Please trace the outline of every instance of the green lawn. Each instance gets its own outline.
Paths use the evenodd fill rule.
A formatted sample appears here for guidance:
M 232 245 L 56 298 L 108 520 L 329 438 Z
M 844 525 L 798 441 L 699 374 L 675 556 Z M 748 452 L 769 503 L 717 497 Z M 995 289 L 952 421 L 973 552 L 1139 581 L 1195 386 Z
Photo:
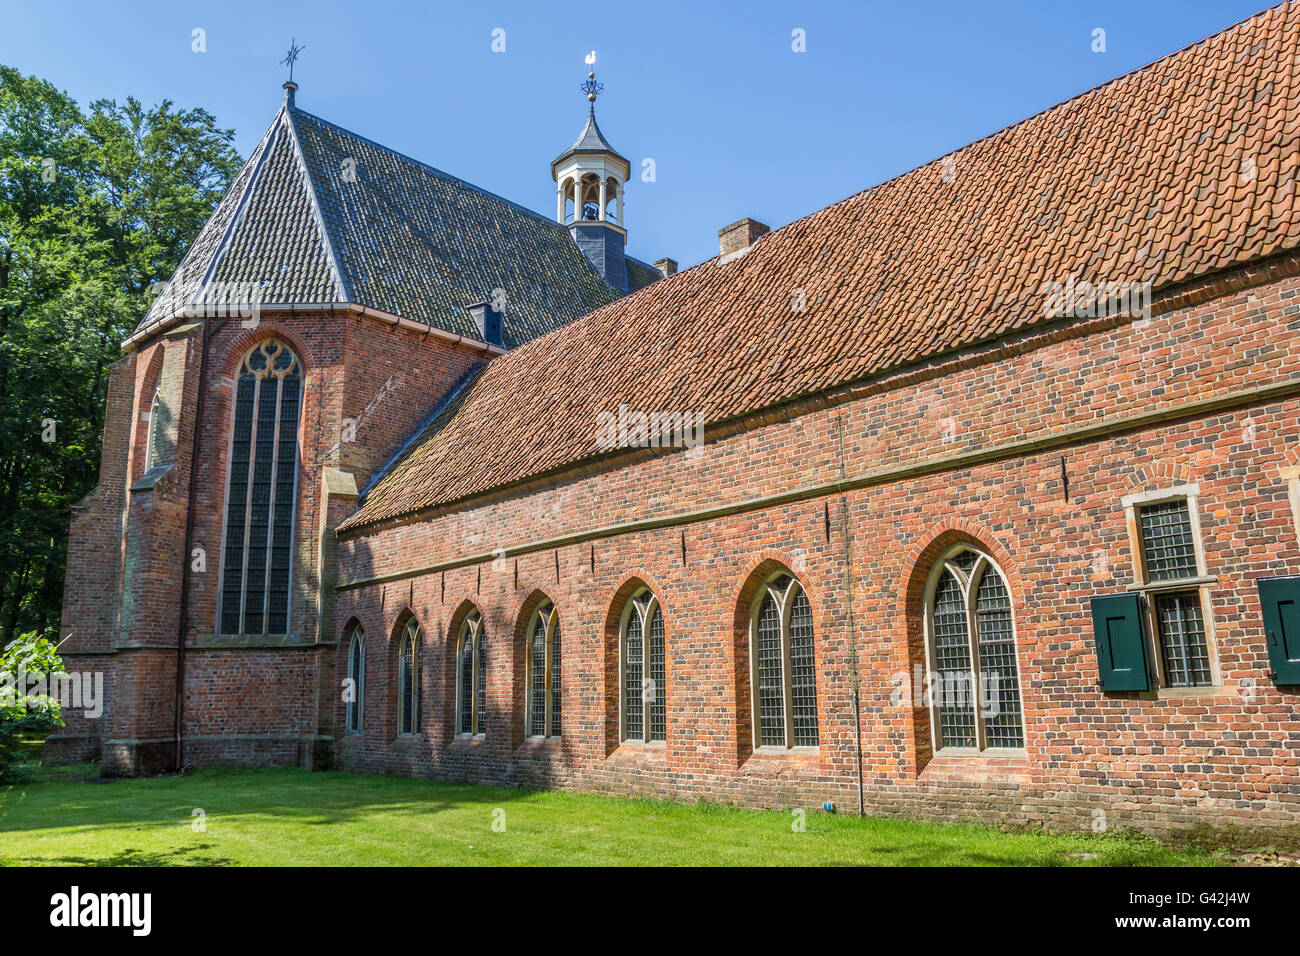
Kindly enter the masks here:
M 1174 849 L 1135 835 L 1003 833 L 988 829 L 807 812 L 805 832 L 792 832 L 792 813 L 444 783 L 410 779 L 290 769 L 259 771 L 211 770 L 178 777 L 88 782 L 93 766 L 42 771 L 39 782 L 0 789 L 0 865 L 84 864 L 95 865 L 521 865 L 534 864 L 585 865 L 1185 865 L 1223 862 L 1217 851 Z M 194 809 L 206 813 L 206 829 L 196 833 Z M 503 815 L 504 831 L 495 833 L 492 822 Z

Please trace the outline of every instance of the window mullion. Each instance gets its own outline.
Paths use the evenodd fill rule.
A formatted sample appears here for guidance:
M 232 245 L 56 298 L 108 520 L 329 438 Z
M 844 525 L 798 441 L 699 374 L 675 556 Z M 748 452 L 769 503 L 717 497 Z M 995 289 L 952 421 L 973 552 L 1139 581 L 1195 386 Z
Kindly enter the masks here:
M 276 379 L 268 372 L 269 380 L 274 382 L 276 391 L 269 490 L 265 555 L 265 576 L 263 592 L 263 633 L 269 633 L 270 599 L 273 567 L 272 562 L 273 544 L 275 539 L 276 493 L 279 475 L 279 440 L 281 408 L 281 402 L 283 394 L 282 380 Z
M 986 750 L 987 736 L 984 720 L 984 710 L 986 703 L 983 699 L 982 675 L 981 671 L 978 616 L 976 612 L 977 583 L 985 571 L 985 564 L 981 561 L 976 566 L 967 581 L 966 606 L 968 639 L 970 644 L 970 655 L 973 699 L 972 704 L 976 737 L 976 748 L 981 751 Z

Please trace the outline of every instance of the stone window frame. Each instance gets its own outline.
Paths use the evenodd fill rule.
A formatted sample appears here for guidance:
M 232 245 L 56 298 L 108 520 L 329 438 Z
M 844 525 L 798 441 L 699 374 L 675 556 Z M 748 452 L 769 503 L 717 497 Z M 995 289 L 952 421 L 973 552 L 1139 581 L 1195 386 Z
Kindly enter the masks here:
M 420 651 L 422 630 L 417 620 L 412 616 L 404 623 L 399 639 L 395 664 L 396 674 L 396 688 L 395 706 L 397 721 L 397 738 L 416 738 L 420 736 L 422 711 L 421 700 L 422 685 L 421 676 L 421 656 Z M 411 713 L 407 713 L 404 703 L 404 685 L 409 681 L 411 685 Z
M 634 617 L 639 621 L 641 632 L 641 671 L 643 688 L 651 668 L 652 654 L 650 635 L 654 616 L 658 614 L 662 622 L 662 606 L 656 594 L 647 586 L 641 586 L 625 603 L 618 630 L 618 730 L 620 746 L 655 748 L 661 749 L 667 746 L 667 713 L 666 686 L 655 686 L 654 691 L 664 701 L 664 739 L 650 738 L 650 700 L 642 695 L 641 737 L 629 737 L 627 730 L 627 692 L 626 682 L 627 644 L 629 629 Z M 667 657 L 667 640 L 665 632 L 662 647 L 666 685 Z
M 363 735 L 365 727 L 365 689 L 366 653 L 364 628 L 359 623 L 352 628 L 348 644 L 347 675 L 352 682 L 353 700 L 347 703 L 345 710 L 345 733 L 350 736 Z M 358 648 L 360 653 L 358 658 L 357 652 Z
M 1300 540 L 1300 464 L 1291 464 L 1281 468 L 1279 472 L 1279 478 L 1286 484 L 1288 497 L 1292 512 L 1297 539 Z
M 758 586 L 750 608 L 748 633 L 749 643 L 750 718 L 754 753 L 763 754 L 815 754 L 820 752 L 821 728 L 820 699 L 817 693 L 816 670 L 816 635 L 815 616 L 811 612 L 811 599 L 802 581 L 788 569 L 781 567 L 766 576 Z M 817 744 L 795 744 L 790 616 L 795 601 L 801 593 L 808 602 L 813 619 L 813 691 Z M 760 689 L 758 644 L 761 613 L 768 595 L 774 596 L 778 608 L 781 646 L 781 684 L 783 707 L 783 744 L 762 744 L 762 695 Z M 781 595 L 773 585 L 783 577 L 790 581 Z
M 1153 665 L 1156 687 L 1149 694 L 1161 699 L 1201 696 L 1222 696 L 1225 692 L 1221 674 L 1210 591 L 1218 582 L 1217 576 L 1208 573 L 1199 513 L 1200 486 L 1194 482 L 1132 493 L 1121 498 L 1133 558 L 1134 580 L 1125 589 L 1143 594 L 1143 613 L 1149 651 Z M 1205 685 L 1168 686 L 1154 596 L 1170 591 L 1195 591 L 1199 598 L 1210 671 L 1210 683 Z M 1143 507 L 1180 500 L 1186 502 L 1197 572 L 1195 576 L 1171 580 L 1153 581 L 1148 579 L 1139 513 Z
M 460 625 L 455 651 L 455 686 L 453 718 L 454 739 L 480 740 L 486 737 L 486 708 L 480 698 L 479 690 L 486 691 L 486 625 L 478 608 L 472 608 Z M 471 688 L 465 688 L 461 660 L 467 637 L 470 641 L 471 663 Z M 464 729 L 461 721 L 463 697 L 468 692 L 470 696 L 471 713 L 469 730 Z M 480 647 L 483 653 L 480 657 Z
M 935 660 L 937 656 L 933 616 L 935 594 L 944 572 L 959 553 L 969 551 L 978 556 L 969 575 L 957 565 L 956 570 L 964 592 L 967 634 L 973 688 L 980 689 L 981 662 L 978 621 L 975 604 L 978 593 L 978 582 L 982 581 L 985 570 L 991 568 L 1000 578 L 1011 600 L 1010 614 L 1012 639 L 1016 660 L 1016 682 L 1020 711 L 1021 747 L 988 746 L 986 724 L 978 696 L 974 702 L 973 711 L 976 740 L 975 747 L 943 746 L 938 700 L 928 680 L 924 700 L 928 709 L 932 753 L 937 757 L 981 758 L 998 757 L 1024 757 L 1027 752 L 1027 724 L 1025 712 L 1023 669 L 1021 665 L 1019 632 L 1014 595 L 1008 574 L 985 547 L 973 541 L 959 541 L 946 549 L 935 559 L 927 577 L 922 606 L 922 615 L 927 677 L 937 673 Z
M 559 716 L 559 727 L 555 726 L 554 702 L 557 696 L 562 697 L 563 656 L 558 608 L 547 599 L 530 613 L 524 632 L 524 735 L 526 741 L 558 740 L 563 736 L 563 708 Z M 535 629 L 540 622 L 543 627 L 544 642 L 543 677 L 543 724 L 541 733 L 537 733 L 533 718 L 534 702 L 533 678 Z M 556 682 L 555 665 L 560 664 L 560 680 Z

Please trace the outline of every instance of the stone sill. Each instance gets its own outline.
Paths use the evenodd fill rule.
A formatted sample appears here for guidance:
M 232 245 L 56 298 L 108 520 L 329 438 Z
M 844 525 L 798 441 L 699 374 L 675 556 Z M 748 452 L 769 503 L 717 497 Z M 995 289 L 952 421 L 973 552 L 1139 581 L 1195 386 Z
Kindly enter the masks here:
M 473 752 L 486 745 L 486 734 L 480 734 L 476 735 L 456 734 L 447 745 L 448 752 Z

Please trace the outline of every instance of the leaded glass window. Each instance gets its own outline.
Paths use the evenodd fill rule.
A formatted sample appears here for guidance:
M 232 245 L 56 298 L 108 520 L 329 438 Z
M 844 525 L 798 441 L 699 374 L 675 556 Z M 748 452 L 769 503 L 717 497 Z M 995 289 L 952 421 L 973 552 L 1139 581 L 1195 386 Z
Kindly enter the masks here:
M 528 676 L 525 705 L 526 725 L 525 734 L 532 737 L 560 737 L 562 724 L 561 639 L 558 615 L 551 602 L 545 602 L 532 614 L 526 634 L 526 664 L 525 671 Z
M 620 633 L 620 663 L 622 670 L 620 702 L 622 721 L 622 740 L 638 742 L 666 741 L 665 652 L 665 632 L 662 612 L 657 599 L 648 589 L 642 589 L 628 603 Z
M 228 475 L 220 623 L 222 634 L 284 635 L 288 633 L 289 592 L 298 456 L 297 437 L 302 395 L 301 369 L 294 352 L 272 338 L 257 344 L 243 360 L 235 382 L 232 437 Z
M 751 681 L 756 743 L 761 747 L 815 747 L 819 744 L 813 621 L 810 603 L 801 585 L 789 574 L 779 573 L 763 584 L 756 599 L 751 620 Z
M 478 610 L 470 611 L 460 630 L 457 648 L 457 684 L 456 733 L 462 735 L 484 735 L 486 730 L 486 671 L 487 661 L 485 628 Z
M 350 693 L 346 708 L 346 727 L 349 734 L 361 733 L 364 710 L 365 678 L 365 646 L 363 630 L 359 626 L 354 629 L 349 646 L 348 657 L 348 677 L 350 685 Z
M 1208 636 L 1201 588 L 1156 591 L 1151 596 L 1151 609 L 1154 620 L 1164 685 L 1170 687 L 1212 686 L 1213 682 Z M 1197 578 L 1201 570 L 1196 547 L 1196 533 L 1190 498 L 1181 497 L 1139 506 L 1137 512 L 1141 543 L 1141 556 L 1146 585 Z
M 935 726 L 936 748 L 1020 748 L 1024 746 L 1023 721 L 1011 600 L 1005 579 L 987 555 L 967 546 L 958 546 L 936 564 L 926 609 L 926 621 L 931 667 L 928 693 Z
M 1148 582 L 1173 580 L 1196 577 L 1198 570 L 1188 502 L 1184 497 L 1142 507 L 1139 511 L 1146 578 Z
M 418 734 L 420 730 L 421 710 L 421 686 L 419 653 L 421 632 L 418 624 L 412 619 L 404 626 L 398 649 L 397 686 L 398 734 Z

